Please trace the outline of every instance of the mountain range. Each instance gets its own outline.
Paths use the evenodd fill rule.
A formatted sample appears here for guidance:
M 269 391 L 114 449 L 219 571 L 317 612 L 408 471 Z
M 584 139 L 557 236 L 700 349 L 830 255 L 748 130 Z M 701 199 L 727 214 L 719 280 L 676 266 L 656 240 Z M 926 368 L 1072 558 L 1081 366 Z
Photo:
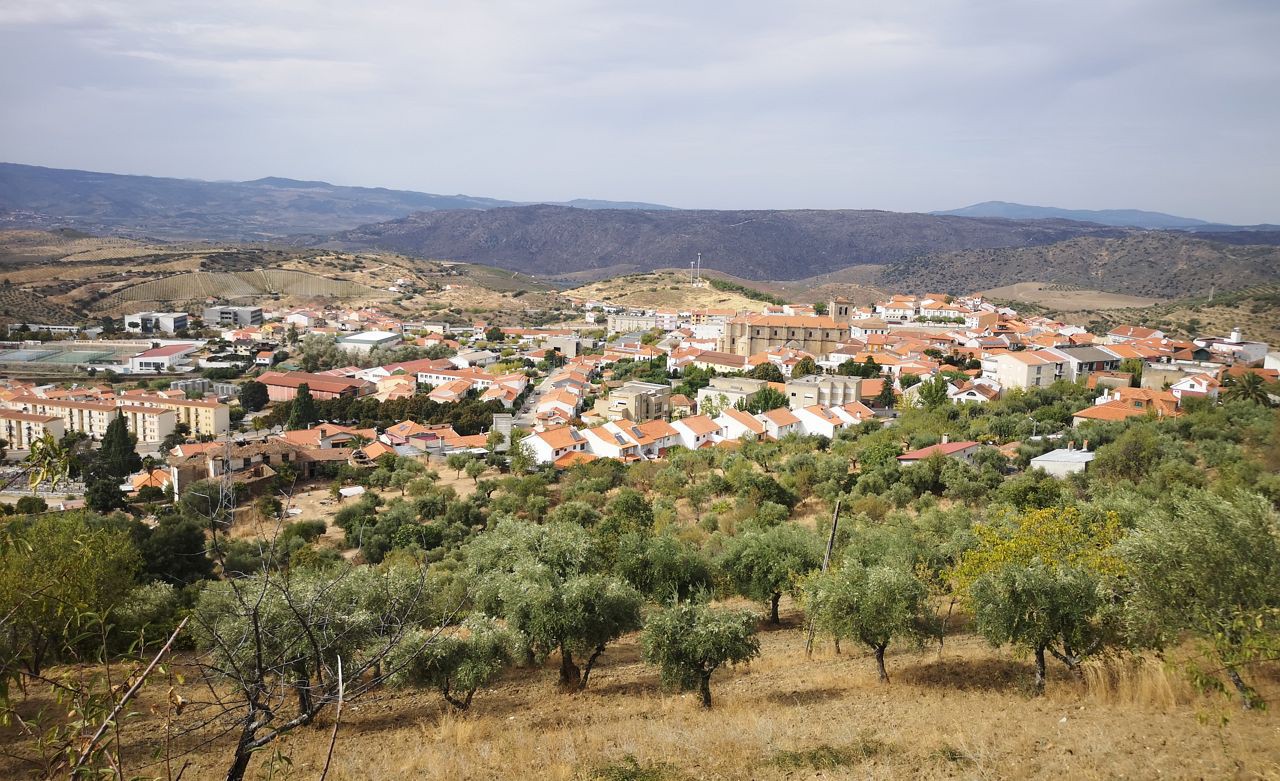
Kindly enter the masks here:
M 1119 236 L 1122 231 L 1102 226 L 1061 221 L 1024 222 L 877 211 L 829 210 L 722 211 L 700 210 L 613 210 L 591 211 L 553 206 L 529 206 L 479 211 L 424 212 L 315 239 L 335 248 L 388 250 L 422 257 L 476 262 L 551 277 L 573 274 L 579 279 L 689 265 L 701 252 L 704 266 L 749 279 L 794 280 L 857 265 L 893 263 L 933 252 L 1049 244 L 1080 236 Z
M 1078 221 L 1125 228 L 1186 230 L 1196 232 L 1226 232 L 1271 230 L 1280 229 L 1277 225 L 1259 225 L 1249 226 L 1221 224 L 1193 218 L 1177 216 L 1159 212 L 1130 209 L 1115 209 L 1091 210 L 1037 206 L 1001 201 L 987 201 L 957 209 L 931 212 L 936 215 L 1021 220 L 1037 220 L 1050 219 Z
M 1024 281 L 1073 285 L 1114 292 L 1163 297 L 1204 293 L 1210 286 L 1237 287 L 1280 280 L 1280 226 L 1226 226 L 1159 213 L 1128 210 L 1079 211 L 990 202 L 947 213 L 902 213 L 872 210 L 680 210 L 644 203 L 583 200 L 531 205 L 493 198 L 335 185 L 273 177 L 245 182 L 219 182 L 134 176 L 0 164 L 0 227 L 72 229 L 92 233 L 170 240 L 268 242 L 335 249 L 392 251 L 421 258 L 472 262 L 563 280 L 581 281 L 661 268 L 686 267 L 701 253 L 704 267 L 753 280 L 800 280 L 842 272 L 861 283 L 895 289 L 969 292 Z
M 180 240 L 268 240 L 301 233 L 333 232 L 425 211 L 486 209 L 520 206 L 522 202 L 464 195 L 445 195 L 381 188 L 340 186 L 321 181 L 303 181 L 273 176 L 239 183 L 115 174 L 0 163 L 0 213 L 0 222 L 27 227 L 68 227 L 86 231 Z M 564 204 L 581 209 L 668 209 L 656 204 L 579 199 Z

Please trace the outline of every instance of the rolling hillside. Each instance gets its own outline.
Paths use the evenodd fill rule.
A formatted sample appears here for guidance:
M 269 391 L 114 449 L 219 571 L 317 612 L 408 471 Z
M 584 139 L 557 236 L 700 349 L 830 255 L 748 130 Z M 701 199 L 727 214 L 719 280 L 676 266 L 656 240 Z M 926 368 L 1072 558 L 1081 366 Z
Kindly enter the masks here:
M 909 292 L 942 291 L 964 293 L 1024 282 L 1070 285 L 1087 289 L 1160 299 L 1206 294 L 1213 287 L 1241 287 L 1280 281 L 1280 248 L 1274 246 L 1230 245 L 1170 232 L 1139 232 L 1119 238 L 1081 237 L 1046 246 L 970 250 L 936 253 L 893 264 L 879 271 L 878 284 Z
M 425 212 L 336 234 L 326 246 L 350 250 L 373 249 L 486 264 L 549 277 L 594 275 L 599 278 L 666 267 L 685 267 L 701 251 L 705 267 L 753 280 L 796 280 L 858 264 L 900 262 L 927 253 L 953 250 L 1043 245 L 1081 236 L 1119 236 L 1117 229 L 1074 223 L 1046 221 L 1032 223 L 872 211 L 826 211 L 586 210 L 549 206 L 530 206 L 482 211 Z

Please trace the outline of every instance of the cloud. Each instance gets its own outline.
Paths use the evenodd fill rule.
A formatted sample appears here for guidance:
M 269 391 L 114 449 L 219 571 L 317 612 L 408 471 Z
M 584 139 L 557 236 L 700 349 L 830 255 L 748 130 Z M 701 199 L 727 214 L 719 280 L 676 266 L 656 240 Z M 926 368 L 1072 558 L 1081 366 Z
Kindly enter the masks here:
M 1271 205 L 1280 202 L 1280 59 L 1271 51 L 1280 35 L 1280 9 L 1266 2 L 1173 0 L 856 2 L 610 2 L 603 0 L 324 3 L 306 0 L 197 2 L 10 2 L 0 7 L 0 87 L 15 118 L 0 124 L 0 144 L 18 161 L 168 175 L 250 178 L 268 174 L 518 198 L 614 197 L 713 207 L 870 207 L 925 210 L 996 198 L 1083 207 L 1134 206 L 1236 221 L 1280 220 Z

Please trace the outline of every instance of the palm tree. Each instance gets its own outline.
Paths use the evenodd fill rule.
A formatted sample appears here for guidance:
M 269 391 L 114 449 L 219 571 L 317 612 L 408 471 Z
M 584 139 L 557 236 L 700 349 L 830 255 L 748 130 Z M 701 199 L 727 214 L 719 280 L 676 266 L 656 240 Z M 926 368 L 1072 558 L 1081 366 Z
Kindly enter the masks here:
M 1223 397 L 1229 400 L 1247 401 L 1265 406 L 1270 406 L 1270 398 L 1264 386 L 1263 378 L 1258 373 L 1250 372 L 1233 378 L 1229 376 L 1224 383 L 1227 387 Z

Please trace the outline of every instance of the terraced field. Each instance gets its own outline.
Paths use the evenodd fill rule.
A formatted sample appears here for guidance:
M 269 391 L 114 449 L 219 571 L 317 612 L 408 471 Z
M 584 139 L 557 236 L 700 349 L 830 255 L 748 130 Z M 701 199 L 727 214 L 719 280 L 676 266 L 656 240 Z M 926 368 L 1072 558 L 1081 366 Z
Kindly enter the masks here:
M 230 299 L 275 295 L 302 297 L 367 298 L 390 298 L 393 294 L 369 286 L 347 281 L 337 280 L 299 271 L 269 269 L 254 271 L 228 272 L 191 272 L 149 281 L 120 290 L 103 301 L 106 306 L 115 306 L 125 302 L 157 301 L 178 302 L 201 300 L 211 297 Z

